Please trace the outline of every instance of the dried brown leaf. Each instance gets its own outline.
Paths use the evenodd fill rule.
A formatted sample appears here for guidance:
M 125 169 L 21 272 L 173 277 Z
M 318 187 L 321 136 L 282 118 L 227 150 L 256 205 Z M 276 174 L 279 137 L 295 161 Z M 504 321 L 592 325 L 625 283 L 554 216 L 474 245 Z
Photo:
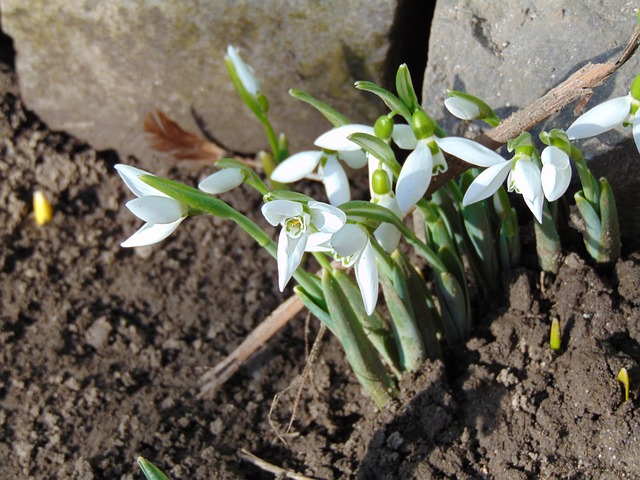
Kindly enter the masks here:
M 182 160 L 209 160 L 214 161 L 218 160 L 224 156 L 226 152 L 224 148 L 196 134 L 186 131 L 176 122 L 167 117 L 159 108 L 155 113 L 153 112 L 148 113 L 144 122 L 144 130 L 147 135 L 150 147 L 154 150 L 161 152 L 170 154 L 177 159 Z

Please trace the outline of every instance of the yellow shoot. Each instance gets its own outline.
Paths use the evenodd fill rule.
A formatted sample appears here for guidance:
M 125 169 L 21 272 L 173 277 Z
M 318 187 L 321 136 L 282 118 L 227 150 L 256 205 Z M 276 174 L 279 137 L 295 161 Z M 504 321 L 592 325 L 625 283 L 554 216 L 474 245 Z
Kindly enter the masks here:
M 50 203 L 47 198 L 43 192 L 38 190 L 34 192 L 33 197 L 33 208 L 34 212 L 35 220 L 37 224 L 42 226 L 51 221 L 53 214 L 53 209 Z
M 629 400 L 629 378 L 627 370 L 625 367 L 621 368 L 618 374 L 617 379 L 623 385 L 624 389 L 625 398 L 625 402 Z
M 555 351 L 559 350 L 561 347 L 561 335 L 559 321 L 557 318 L 553 318 L 551 326 L 550 339 L 550 348 Z

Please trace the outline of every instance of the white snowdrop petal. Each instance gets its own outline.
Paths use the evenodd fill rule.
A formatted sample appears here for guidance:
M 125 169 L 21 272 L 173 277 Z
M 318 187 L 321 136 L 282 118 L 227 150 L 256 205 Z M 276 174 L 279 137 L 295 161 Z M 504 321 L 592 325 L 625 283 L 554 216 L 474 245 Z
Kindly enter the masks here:
M 361 149 L 358 145 L 348 139 L 348 136 L 354 133 L 366 133 L 372 135 L 374 135 L 373 127 L 359 124 L 350 124 L 338 127 L 337 127 L 321 135 L 315 140 L 314 145 L 326 150 L 339 151 L 353 151 Z
M 277 260 L 279 280 L 279 290 L 283 291 L 299 265 L 302 259 L 304 253 L 308 235 L 304 234 L 297 238 L 293 238 L 287 235 L 284 228 L 280 232 L 278 243 L 277 256 Z
M 623 97 L 618 97 L 604 102 L 589 110 L 578 118 L 567 130 L 568 139 L 575 140 L 596 136 L 608 131 L 622 124 L 629 113 L 632 98 L 628 95 Z
M 127 248 L 145 246 L 157 243 L 163 240 L 176 230 L 179 225 L 186 217 L 183 217 L 172 223 L 168 224 L 155 224 L 147 223 L 141 227 L 138 231 L 121 244 L 121 246 Z
M 227 192 L 241 185 L 244 181 L 244 174 L 240 168 L 226 168 L 210 175 L 201 181 L 198 186 L 199 189 L 206 193 L 213 194 L 219 194 Z
M 340 230 L 332 235 L 331 240 L 331 245 L 336 254 L 342 257 L 349 257 L 361 251 L 366 245 L 367 240 L 368 242 L 367 234 L 362 227 L 354 224 L 345 224 Z
M 260 90 L 260 86 L 252 70 L 241 58 L 236 48 L 230 45 L 227 47 L 227 55 L 230 59 L 242 84 L 249 94 L 255 97 Z
M 506 178 L 512 165 L 512 161 L 503 161 L 502 163 L 491 166 L 479 174 L 469 186 L 463 199 L 464 206 L 480 201 L 494 194 Z
M 309 202 L 308 205 L 310 211 L 312 222 L 319 231 L 333 233 L 339 230 L 346 222 L 346 214 L 341 210 L 331 205 L 321 202 Z
M 532 162 L 527 160 L 522 159 L 517 161 L 511 174 L 517 190 L 523 197 L 532 201 L 542 193 L 542 187 L 540 177 L 541 173 L 539 167 Z
M 270 178 L 276 182 L 285 183 L 291 183 L 302 179 L 314 171 L 320 161 L 322 154 L 320 151 L 303 151 L 289 157 L 279 164 L 272 173 Z
M 373 248 L 369 240 L 366 245 L 355 265 L 355 273 L 357 281 L 363 300 L 366 313 L 370 316 L 374 311 L 377 303 L 379 282 L 378 271 Z
M 284 219 L 299 216 L 304 211 L 301 203 L 288 200 L 274 200 L 264 204 L 261 209 L 264 217 L 271 225 L 276 226 L 280 224 Z
M 433 162 L 431 151 L 425 144 L 419 143 L 415 150 L 408 156 L 401 170 L 397 181 L 396 192 L 396 198 L 400 209 L 404 215 L 423 197 L 430 183 L 432 174 Z
M 406 150 L 414 150 L 416 147 L 418 142 L 416 137 L 411 126 L 404 124 L 398 124 L 394 125 L 392 133 L 392 138 L 395 144 L 400 148 Z
M 530 200 L 523 196 L 526 204 L 533 214 L 537 221 L 541 224 L 543 219 L 542 218 L 543 205 L 544 195 L 540 194 L 534 198 L 535 199 Z
M 166 195 L 145 183 L 139 177 L 143 175 L 151 175 L 150 173 L 132 166 L 121 164 L 114 166 L 124 182 L 127 186 L 136 196 L 140 197 L 149 195 L 162 196 L 166 196 Z
M 338 206 L 349 201 L 350 199 L 350 190 L 347 176 L 344 170 L 335 156 L 330 156 L 322 169 L 321 174 L 329 202 L 331 205 Z
M 439 138 L 435 138 L 437 144 L 441 149 L 450 154 L 461 159 L 470 164 L 482 167 L 489 167 L 506 161 L 498 153 L 472 140 L 460 137 L 451 137 Z
M 367 164 L 367 154 L 361 149 L 351 151 L 341 151 L 339 154 L 340 159 L 344 161 L 349 167 L 355 169 L 359 169 L 363 167 Z
M 558 168 L 554 165 L 549 163 L 544 165 L 543 166 L 541 172 L 541 180 L 544 196 L 551 202 L 556 200 L 562 196 L 566 191 L 570 183 L 572 174 L 570 166 L 563 168 Z
M 310 252 L 330 252 L 333 250 L 331 244 L 331 239 L 333 234 L 328 232 L 316 232 L 310 234 L 307 240 L 305 251 Z
M 171 224 L 187 214 L 187 207 L 173 198 L 147 195 L 149 196 L 139 197 L 127 202 L 126 207 L 139 218 L 147 222 L 154 224 Z
M 461 97 L 450 97 L 444 100 L 444 105 L 451 114 L 458 118 L 465 120 L 474 120 L 480 116 L 480 107 L 475 103 Z
M 374 236 L 386 252 L 391 253 L 396 250 L 401 237 L 401 233 L 394 225 L 387 223 L 382 223 L 374 232 Z M 393 212 L 400 218 L 402 218 L 402 213 L 394 196 L 390 195 L 383 195 L 377 203 L 387 208 Z

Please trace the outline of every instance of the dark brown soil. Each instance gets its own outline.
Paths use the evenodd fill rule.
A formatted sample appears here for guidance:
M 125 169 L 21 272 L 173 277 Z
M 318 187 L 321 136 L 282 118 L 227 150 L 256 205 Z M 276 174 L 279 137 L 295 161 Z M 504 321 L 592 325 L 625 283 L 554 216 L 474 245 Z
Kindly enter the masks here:
M 440 362 L 426 364 L 420 373 L 403 378 L 403 395 L 379 414 L 349 372 L 337 341 L 327 336 L 306 383 L 287 446 L 277 439 L 268 419 L 273 396 L 291 384 L 305 367 L 305 345 L 315 337 L 317 321 L 306 332 L 304 314 L 289 324 L 211 400 L 196 400 L 199 376 L 229 353 L 285 297 L 277 291 L 275 263 L 234 225 L 212 218 L 189 218 L 171 238 L 152 248 L 125 250 L 118 245 L 140 225 L 123 206 L 130 195 L 112 168 L 120 160 L 115 152 L 98 152 L 62 133 L 52 132 L 23 107 L 11 67 L 0 63 L 0 459 L 0 478 L 142 479 L 134 459 L 140 454 L 152 460 L 173 479 L 245 479 L 274 478 L 237 457 L 243 448 L 275 464 L 319 479 L 433 479 L 640 478 L 640 421 L 637 385 L 640 381 L 640 258 L 630 253 L 611 270 L 596 271 L 576 253 L 568 255 L 557 277 L 543 280 L 534 268 L 520 268 L 505 278 L 506 296 L 486 315 L 477 318 L 475 337 L 461 350 L 448 353 L 446 367 Z M 131 161 L 125 161 L 192 184 L 211 171 L 210 166 L 157 160 Z M 33 190 L 43 189 L 55 205 L 54 221 L 43 227 L 36 226 L 30 207 Z M 264 225 L 258 213 L 260 197 L 242 189 L 223 198 Z M 554 316 L 562 322 L 563 348 L 555 353 L 548 346 L 549 324 Z M 282 397 L 273 418 L 282 429 L 291 415 L 295 392 Z M 623 365 L 631 372 L 631 400 L 625 403 L 616 375 Z

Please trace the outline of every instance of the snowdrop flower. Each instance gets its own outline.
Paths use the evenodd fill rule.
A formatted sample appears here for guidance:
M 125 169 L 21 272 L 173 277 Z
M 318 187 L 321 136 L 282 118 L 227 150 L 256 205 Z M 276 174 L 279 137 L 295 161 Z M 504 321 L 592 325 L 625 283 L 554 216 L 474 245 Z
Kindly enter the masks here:
M 283 226 L 279 235 L 277 251 L 277 259 L 279 278 L 279 288 L 282 292 L 298 267 L 307 246 L 307 240 L 314 229 L 323 234 L 331 234 L 339 230 L 346 222 L 346 214 L 334 206 L 325 203 L 312 201 L 305 205 L 299 202 L 288 200 L 274 200 L 263 204 L 262 212 L 267 221 L 274 226 Z
M 335 128 L 318 137 L 314 144 L 323 151 L 304 151 L 296 154 L 286 159 L 275 168 L 271 175 L 272 180 L 282 183 L 291 183 L 300 180 L 310 174 L 317 168 L 326 190 L 330 204 L 337 206 L 350 201 L 350 195 L 348 179 L 340 161 L 344 161 L 351 168 L 362 168 L 366 163 L 366 156 L 359 146 L 346 138 L 351 134 L 359 132 L 373 135 L 373 128 L 365 125 L 351 124 Z
M 329 252 L 345 267 L 354 267 L 356 278 L 367 314 L 371 316 L 377 303 L 379 279 L 375 255 L 367 230 L 360 225 L 347 223 L 329 237 L 313 233 L 306 250 L 313 251 Z
M 254 98 L 261 90 L 259 83 L 255 76 L 252 68 L 243 61 L 235 47 L 229 45 L 227 48 L 227 57 L 230 61 L 240 81 L 247 92 Z
M 419 110 L 414 113 L 411 126 L 407 125 L 396 125 L 393 130 L 392 137 L 397 146 L 402 149 L 410 149 L 414 151 L 408 156 L 403 165 L 397 180 L 396 197 L 400 210 L 405 214 L 423 197 L 429 186 L 432 176 L 445 171 L 449 168 L 442 152 L 452 153 L 447 149 L 454 148 L 460 139 L 453 137 L 446 138 L 447 142 L 443 142 L 444 138 L 440 138 L 435 135 L 435 122 L 427 116 L 425 112 Z
M 508 190 L 515 191 L 523 196 L 525 202 L 539 223 L 542 223 L 542 215 L 544 192 L 541 180 L 541 172 L 530 156 L 516 149 L 516 153 L 510 160 L 506 160 L 495 152 L 469 139 L 448 137 L 440 140 L 439 145 L 447 152 L 473 165 L 487 168 L 478 175 L 468 188 L 463 199 L 464 206 L 480 201 L 494 194 L 506 178 Z M 562 185 L 562 181 L 547 185 L 547 190 L 551 193 L 557 194 Z M 530 145 L 530 134 L 526 133 L 520 136 L 521 144 L 527 142 L 527 135 L 529 141 L 524 147 Z M 556 154 L 551 152 L 548 162 L 552 168 L 553 162 L 557 160 Z M 547 174 L 550 179 L 551 174 Z
M 452 96 L 444 100 L 444 105 L 451 114 L 457 118 L 468 121 L 474 120 L 479 118 L 481 114 L 480 108 L 476 103 L 462 97 Z
M 130 201 L 126 204 L 130 211 L 146 222 L 142 227 L 120 246 L 125 247 L 136 247 L 149 245 L 159 242 L 167 237 L 176 230 L 179 225 L 186 217 L 188 213 L 188 206 L 168 196 L 140 180 L 141 175 L 151 175 L 147 172 L 127 165 L 120 164 L 115 166 L 122 179 L 129 188 L 138 198 Z
M 198 188 L 206 193 L 213 194 L 219 194 L 227 192 L 239 186 L 244 182 L 245 178 L 244 174 L 240 168 L 230 168 L 222 169 L 205 178 L 199 183 Z
M 544 194 L 548 201 L 552 202 L 560 198 L 566 191 L 570 183 L 572 174 L 570 160 L 568 154 L 558 147 L 552 146 L 548 146 L 542 151 L 541 156 L 542 167 L 541 176 L 541 181 Z
M 637 148 L 640 152 L 640 117 L 638 113 L 640 105 L 640 74 L 633 79 L 630 92 L 628 95 L 611 99 L 600 104 L 589 110 L 578 118 L 567 130 L 567 134 L 570 140 L 577 140 L 596 136 L 611 130 L 621 125 L 628 126 L 632 126 L 633 137 Z

